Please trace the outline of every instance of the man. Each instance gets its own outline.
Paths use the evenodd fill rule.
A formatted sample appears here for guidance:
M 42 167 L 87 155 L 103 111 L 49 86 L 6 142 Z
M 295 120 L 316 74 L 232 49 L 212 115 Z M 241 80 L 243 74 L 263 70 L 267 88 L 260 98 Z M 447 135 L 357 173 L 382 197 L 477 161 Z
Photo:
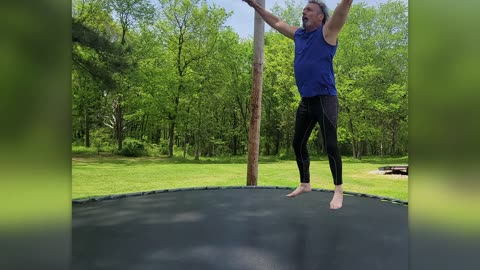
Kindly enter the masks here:
M 302 17 L 303 27 L 299 28 L 289 25 L 263 8 L 254 0 L 243 0 L 248 4 L 273 28 L 295 42 L 295 51 L 294 70 L 297 87 L 302 98 L 296 113 L 295 132 L 293 146 L 300 175 L 300 185 L 287 196 L 292 197 L 311 191 L 309 166 L 310 168 L 310 161 L 307 149 L 307 141 L 316 123 L 320 124 L 322 136 L 327 154 L 335 188 L 333 197 L 330 203 L 330 209 L 340 209 L 343 203 L 342 174 L 342 163 L 337 144 L 337 127 L 338 105 L 337 94 L 333 69 L 333 60 L 337 47 L 338 36 L 345 22 L 353 0 L 341 0 L 330 19 L 329 20 L 326 5 L 322 2 L 315 0 L 310 0 L 303 10 Z

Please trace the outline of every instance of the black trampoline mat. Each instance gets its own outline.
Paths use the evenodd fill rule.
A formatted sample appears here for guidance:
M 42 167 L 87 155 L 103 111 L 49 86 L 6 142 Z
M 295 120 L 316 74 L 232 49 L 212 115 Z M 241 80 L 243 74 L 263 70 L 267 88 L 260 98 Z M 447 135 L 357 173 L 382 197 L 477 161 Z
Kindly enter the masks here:
M 179 269 L 240 270 L 313 270 L 322 269 L 329 270 L 376 269 L 383 270 L 408 269 L 408 207 L 375 199 L 356 196 L 344 196 L 344 207 L 338 210 L 330 210 L 329 205 L 333 192 L 312 192 L 293 198 L 284 197 L 291 190 L 271 189 L 219 189 L 215 190 L 190 190 L 131 197 L 73 205 L 72 230 L 72 268 L 85 270 L 104 269 L 175 270 Z

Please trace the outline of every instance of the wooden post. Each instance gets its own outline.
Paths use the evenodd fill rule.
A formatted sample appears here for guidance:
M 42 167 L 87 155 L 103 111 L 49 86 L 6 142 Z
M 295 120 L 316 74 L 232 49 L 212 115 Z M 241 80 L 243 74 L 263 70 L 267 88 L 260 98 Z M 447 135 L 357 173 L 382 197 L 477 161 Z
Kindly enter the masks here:
M 259 149 L 260 135 L 261 113 L 261 105 L 262 89 L 263 77 L 262 79 L 263 72 L 264 50 L 264 20 L 255 11 L 254 38 L 254 48 L 253 71 L 251 103 L 251 115 L 249 131 L 248 157 L 247 176 L 247 186 L 256 186 L 258 178 L 258 163 Z M 260 6 L 265 7 L 265 0 L 257 0 L 257 2 Z

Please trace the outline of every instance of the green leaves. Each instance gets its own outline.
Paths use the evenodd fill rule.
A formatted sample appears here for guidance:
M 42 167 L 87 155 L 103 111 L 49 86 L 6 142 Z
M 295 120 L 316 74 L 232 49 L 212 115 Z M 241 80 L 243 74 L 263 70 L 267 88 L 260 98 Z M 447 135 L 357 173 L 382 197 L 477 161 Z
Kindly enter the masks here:
M 105 123 L 123 132 L 123 137 L 160 145 L 162 154 L 170 149 L 181 149 L 187 155 L 241 154 L 246 152 L 252 70 L 253 44 L 251 39 L 241 39 L 225 22 L 229 15 L 224 9 L 203 0 L 159 0 L 155 11 L 151 1 L 129 0 L 73 1 L 72 47 L 73 51 L 73 135 L 84 140 L 88 121 L 94 135 L 96 130 L 109 130 Z M 406 149 L 408 106 L 407 70 L 408 54 L 407 10 L 404 3 L 389 2 L 376 7 L 354 4 L 346 24 L 339 37 L 339 45 L 334 64 L 340 103 L 339 138 L 344 156 L 350 153 L 359 158 L 363 154 L 393 154 Z M 294 42 L 275 31 L 265 33 L 265 51 L 262 110 L 261 154 L 290 154 L 295 112 L 300 98 L 295 82 L 293 68 Z M 288 0 L 284 8 L 276 5 L 272 11 L 291 24 L 299 26 L 303 4 Z M 322 145 L 319 138 L 312 136 L 309 146 L 312 150 Z
M 344 137 L 345 142 L 353 143 L 352 150 L 354 157 L 358 156 L 358 151 L 365 145 L 371 145 L 366 152 L 378 154 L 382 144 L 391 146 L 387 154 L 396 154 L 399 150 L 399 143 L 406 145 L 406 141 L 398 142 L 394 140 L 402 134 L 407 134 L 407 130 L 399 128 L 405 125 L 408 111 L 407 78 L 408 25 L 407 14 L 407 8 L 403 2 L 397 1 L 391 1 L 376 7 L 370 7 L 360 4 L 352 7 L 346 24 L 339 37 L 339 48 L 335 59 L 337 86 L 341 103 L 340 112 L 341 126 L 345 126 L 350 134 Z

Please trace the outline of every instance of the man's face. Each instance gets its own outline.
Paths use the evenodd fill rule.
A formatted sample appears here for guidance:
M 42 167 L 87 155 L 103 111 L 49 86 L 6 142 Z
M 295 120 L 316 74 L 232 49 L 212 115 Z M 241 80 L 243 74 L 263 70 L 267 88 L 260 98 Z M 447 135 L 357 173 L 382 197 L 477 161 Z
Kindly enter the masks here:
M 303 28 L 307 30 L 312 30 L 316 28 L 322 24 L 322 19 L 323 21 L 324 16 L 320 8 L 320 6 L 314 3 L 308 3 L 303 10 L 302 16 Z

